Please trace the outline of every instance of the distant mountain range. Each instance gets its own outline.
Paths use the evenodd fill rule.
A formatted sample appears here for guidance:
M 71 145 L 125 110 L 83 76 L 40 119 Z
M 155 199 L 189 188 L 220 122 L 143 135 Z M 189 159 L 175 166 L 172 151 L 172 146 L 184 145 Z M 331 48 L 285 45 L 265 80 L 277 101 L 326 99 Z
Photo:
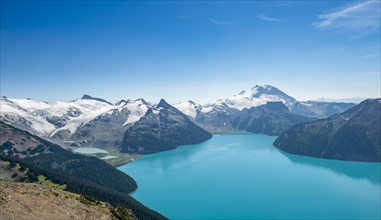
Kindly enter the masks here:
M 308 117 L 317 118 L 322 118 L 341 113 L 342 112 L 356 105 L 355 103 L 332 102 L 310 101 L 305 101 L 301 102 L 283 92 L 277 88 L 269 85 L 261 86 L 257 85 L 247 91 L 242 91 L 237 95 L 206 104 L 202 105 L 192 101 L 176 103 L 174 106 L 192 118 L 196 118 L 199 112 L 207 113 L 217 108 L 228 108 L 240 110 L 261 106 L 269 102 L 281 102 L 293 113 Z
M 55 102 L 49 103 L 36 100 L 26 99 L 15 99 L 1 98 L 1 111 L 0 116 L 1 120 L 16 127 L 30 132 L 59 144 L 70 147 L 87 146 L 95 146 L 113 151 L 144 154 L 156 152 L 171 149 L 181 145 L 198 143 L 206 140 L 210 138 L 211 134 L 196 125 L 185 115 L 167 103 L 163 100 L 157 105 L 151 104 L 142 99 L 132 100 L 123 100 L 115 104 L 111 103 L 99 98 L 94 98 L 88 95 L 84 95 L 81 99 L 69 102 Z
M 363 101 L 367 99 L 368 98 L 362 97 L 345 98 L 328 98 L 320 97 L 311 101 L 324 102 L 331 102 L 348 103 L 354 103 L 358 104 Z
M 247 114 L 247 110 L 264 106 L 268 103 L 275 102 L 281 103 L 287 108 L 283 110 L 289 111 L 288 115 L 294 114 L 294 118 L 300 117 L 300 119 L 283 121 L 282 129 L 272 130 L 265 129 L 262 133 L 272 135 L 278 135 L 286 129 L 299 122 L 311 120 L 315 118 L 324 118 L 332 115 L 341 113 L 357 104 L 351 103 L 321 102 L 309 101 L 300 102 L 275 87 L 269 85 L 261 86 L 257 85 L 247 91 L 243 91 L 238 94 L 228 98 L 219 100 L 202 105 L 191 101 L 182 102 L 174 104 L 174 106 L 187 115 L 198 125 L 213 133 L 224 132 L 238 130 L 244 130 L 251 131 L 241 124 L 237 123 L 238 118 L 244 118 L 244 115 Z M 263 116 L 256 114 L 256 117 L 266 118 L 269 111 L 262 112 Z M 262 121 L 263 124 L 270 122 L 271 118 L 270 116 L 269 120 Z M 278 122 L 283 120 L 285 118 L 281 117 Z
M 326 118 L 296 125 L 279 136 L 274 143 L 274 146 L 284 151 L 295 154 L 332 159 L 360 161 L 374 161 L 381 162 L 381 98 L 365 100 L 358 105 L 348 110 L 343 113 Z
M 337 103 L 306 101 L 308 102 L 300 102 L 278 89 L 270 85 L 260 86 L 256 85 L 248 91 L 243 91 L 237 95 L 202 105 L 191 101 L 182 102 L 171 105 L 162 99 L 159 104 L 151 104 L 143 99 L 131 100 L 122 100 L 116 103 L 112 103 L 103 99 L 85 95 L 80 99 L 68 102 L 57 101 L 53 102 L 46 102 L 30 99 L 15 99 L 3 97 L 0 100 L 0 120 L 66 147 L 95 146 L 112 151 L 143 154 L 172 149 L 182 145 L 199 143 L 210 138 L 212 133 L 235 131 L 244 131 L 274 135 L 279 135 L 286 130 L 296 124 L 341 113 L 356 104 L 353 103 Z

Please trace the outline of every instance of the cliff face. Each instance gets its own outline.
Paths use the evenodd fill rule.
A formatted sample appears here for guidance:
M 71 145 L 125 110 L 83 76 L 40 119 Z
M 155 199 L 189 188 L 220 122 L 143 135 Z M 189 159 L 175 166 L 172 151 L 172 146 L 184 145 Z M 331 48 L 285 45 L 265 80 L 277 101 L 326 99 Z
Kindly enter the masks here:
M 331 159 L 359 161 L 376 161 L 381 162 L 381 99 L 369 99 L 339 115 L 335 115 L 328 118 L 296 125 L 279 136 L 274 143 L 274 146 L 289 153 Z

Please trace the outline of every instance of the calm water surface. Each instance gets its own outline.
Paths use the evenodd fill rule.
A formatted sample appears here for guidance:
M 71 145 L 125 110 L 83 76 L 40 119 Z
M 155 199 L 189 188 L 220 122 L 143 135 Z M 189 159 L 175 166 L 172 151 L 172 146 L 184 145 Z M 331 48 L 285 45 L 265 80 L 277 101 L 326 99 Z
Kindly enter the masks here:
M 294 218 L 327 218 L 362 219 L 366 218 L 377 219 L 381 218 L 381 194 L 380 177 L 381 167 L 380 163 L 368 163 L 337 161 L 305 157 L 287 154 L 279 151 L 272 146 L 275 137 L 257 134 L 243 133 L 233 133 L 231 134 L 215 135 L 209 141 L 196 145 L 185 146 L 173 150 L 145 156 L 137 161 L 118 168 L 130 175 L 137 181 L 139 188 L 132 196 L 142 203 L 172 219 L 213 219 Z
M 85 154 L 89 154 L 104 153 L 108 153 L 108 151 L 93 147 L 78 147 L 80 148 L 75 148 L 73 151 L 77 153 Z

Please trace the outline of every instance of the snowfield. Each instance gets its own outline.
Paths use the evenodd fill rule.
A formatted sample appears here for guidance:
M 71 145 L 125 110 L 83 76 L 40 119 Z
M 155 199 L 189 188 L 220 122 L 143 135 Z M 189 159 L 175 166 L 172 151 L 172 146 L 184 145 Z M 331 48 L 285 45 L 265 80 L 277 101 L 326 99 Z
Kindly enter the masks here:
M 209 102 L 203 105 L 195 103 L 191 101 L 177 103 L 172 105 L 190 117 L 195 118 L 199 112 L 208 113 L 216 109 L 222 109 L 227 107 L 240 110 L 247 109 L 264 105 L 268 102 L 281 102 L 289 108 L 298 101 L 289 96 L 278 89 L 269 85 L 261 86 L 257 85 L 248 91 L 243 91 L 238 94 L 228 98 L 224 99 L 220 99 L 214 102 Z
M 144 116 L 148 109 L 153 106 L 141 99 L 135 100 L 130 100 L 126 102 L 122 102 L 118 105 L 113 105 L 105 102 L 89 99 L 78 99 L 74 101 L 66 102 L 59 101 L 53 102 L 45 102 L 37 100 L 27 99 L 13 99 L 2 97 L 0 100 L 0 117 L 16 123 L 22 123 L 27 127 L 39 134 L 46 137 L 53 137 L 58 131 L 67 130 L 72 134 L 74 134 L 78 128 L 85 125 L 102 114 L 109 114 L 116 109 L 120 111 L 124 109 L 129 112 L 127 120 L 123 126 L 133 123 L 137 121 Z
M 52 102 L 46 102 L 30 99 L 17 99 L 2 97 L 0 99 L 0 119 L 11 124 L 24 128 L 37 134 L 46 137 L 53 137 L 62 130 L 71 134 L 61 133 L 64 135 L 72 135 L 80 128 L 95 119 L 116 116 L 112 119 L 118 120 L 117 126 L 132 126 L 144 116 L 150 108 L 154 114 L 159 114 L 160 109 L 142 99 L 130 100 L 122 100 L 117 103 L 113 104 L 105 100 L 85 95 L 80 99 L 67 102 L 58 101 Z M 221 99 L 203 104 L 199 104 L 191 101 L 180 102 L 172 105 L 186 115 L 193 119 L 198 120 L 198 115 L 202 118 L 209 118 L 220 117 L 221 115 L 230 116 L 232 113 L 264 105 L 269 102 L 282 102 L 291 112 L 309 117 L 320 118 L 326 117 L 333 114 L 340 113 L 351 107 L 351 103 L 337 103 L 306 101 L 300 102 L 275 87 L 268 85 L 261 86 L 257 85 L 250 89 L 225 99 Z

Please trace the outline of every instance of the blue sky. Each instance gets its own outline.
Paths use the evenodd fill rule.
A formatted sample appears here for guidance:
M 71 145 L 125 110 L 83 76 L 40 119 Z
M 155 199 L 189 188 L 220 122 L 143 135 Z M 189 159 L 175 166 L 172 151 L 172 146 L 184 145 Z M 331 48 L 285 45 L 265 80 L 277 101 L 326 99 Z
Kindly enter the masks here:
M 365 1 L 273 1 L 269 2 L 253 1 L 231 2 L 201 1 L 196 2 L 172 1 L 1 1 L 1 95 L 19 98 L 27 97 L 44 100 L 73 100 L 85 93 L 114 101 L 121 99 L 142 97 L 156 103 L 161 97 L 173 102 L 189 99 L 200 102 L 228 97 L 257 84 L 270 84 L 301 100 L 314 99 L 320 97 L 338 98 L 351 97 L 380 97 L 380 1 Z

